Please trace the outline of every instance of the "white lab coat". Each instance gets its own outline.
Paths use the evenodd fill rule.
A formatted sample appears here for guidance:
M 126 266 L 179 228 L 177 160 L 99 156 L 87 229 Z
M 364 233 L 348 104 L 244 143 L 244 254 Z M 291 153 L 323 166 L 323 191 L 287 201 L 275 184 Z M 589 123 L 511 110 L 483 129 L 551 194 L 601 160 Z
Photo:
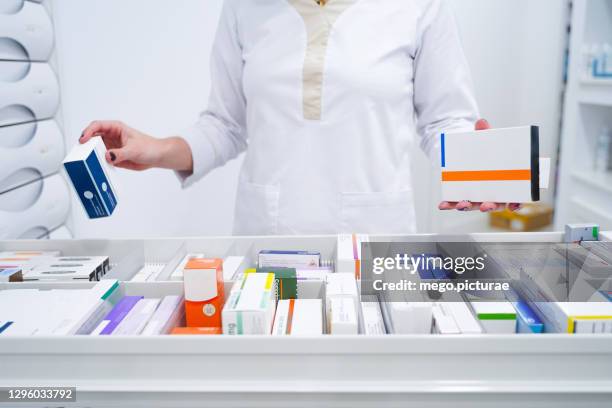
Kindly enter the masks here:
M 411 184 L 410 153 L 416 143 L 439 165 L 439 135 L 442 131 L 472 129 L 478 116 L 469 72 L 452 12 L 445 0 L 331 0 L 322 8 L 312 0 L 226 0 L 212 55 L 212 88 L 208 108 L 195 125 L 181 134 L 192 148 L 194 174 L 182 177 L 185 187 L 245 151 L 246 155 L 238 183 L 234 233 L 242 235 L 294 234 L 313 234 L 347 232 L 374 233 L 413 233 L 416 229 L 413 188 Z M 322 69 L 317 82 L 317 65 Z M 315 81 L 308 85 L 307 77 Z

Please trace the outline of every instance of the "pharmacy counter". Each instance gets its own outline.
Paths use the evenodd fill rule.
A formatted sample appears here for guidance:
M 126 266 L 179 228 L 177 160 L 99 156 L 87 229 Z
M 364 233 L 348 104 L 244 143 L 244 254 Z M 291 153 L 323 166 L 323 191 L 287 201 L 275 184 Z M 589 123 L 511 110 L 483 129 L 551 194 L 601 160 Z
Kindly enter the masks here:
M 146 336 L 105 337 L 85 336 L 57 337 L 0 337 L 0 386 L 64 386 L 77 388 L 77 403 L 65 406 L 92 407 L 200 407 L 205 406 L 248 407 L 302 407 L 306 406 L 347 407 L 514 407 L 519 406 L 542 407 L 609 406 L 612 397 L 612 335 L 579 335 L 546 334 L 542 335 L 416 335 L 288 337 L 256 336 Z M 160 270 L 169 272 L 187 251 L 199 251 L 219 257 L 238 253 L 253 257 L 262 247 L 318 249 L 323 256 L 333 260 L 335 237 L 264 238 L 217 238 L 103 241 L 20 241 L 0 242 L 0 250 L 36 249 L 59 249 L 68 255 L 91 254 L 108 254 L 115 263 L 111 273 L 132 277 L 148 265 L 158 264 Z M 141 294 L 146 297 L 180 293 L 181 282 L 121 282 L 121 289 L 125 295 Z M 482 234 L 473 236 L 478 240 L 507 242 L 514 241 L 561 242 L 562 234 Z M 51 287 L 89 287 L 91 283 L 47 284 Z M 376 237 L 381 241 L 419 239 L 414 237 Z M 314 286 L 306 293 L 317 296 Z M 13 284 L 0 284 L 1 291 Z M 41 405 L 18 404 L 24 407 Z

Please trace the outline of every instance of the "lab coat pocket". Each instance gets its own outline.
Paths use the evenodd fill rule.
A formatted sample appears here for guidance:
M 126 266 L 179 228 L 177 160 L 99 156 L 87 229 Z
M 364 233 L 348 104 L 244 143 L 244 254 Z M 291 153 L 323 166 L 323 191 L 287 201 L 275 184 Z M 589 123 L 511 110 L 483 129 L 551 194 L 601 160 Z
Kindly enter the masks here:
M 412 190 L 403 190 L 392 192 L 360 193 L 343 193 L 341 199 L 342 206 L 341 211 L 341 224 L 342 232 L 380 234 L 386 233 L 393 234 L 416 232 L 416 222 Z
M 263 185 L 240 181 L 239 183 L 236 204 L 234 227 L 234 233 L 237 235 L 272 235 L 277 233 L 280 191 L 278 186 L 268 185 Z

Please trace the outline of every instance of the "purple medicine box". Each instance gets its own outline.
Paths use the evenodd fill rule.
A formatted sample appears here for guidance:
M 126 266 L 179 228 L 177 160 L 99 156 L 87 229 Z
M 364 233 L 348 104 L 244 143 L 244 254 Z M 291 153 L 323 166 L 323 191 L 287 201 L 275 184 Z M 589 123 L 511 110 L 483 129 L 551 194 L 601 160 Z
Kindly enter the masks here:
M 102 331 L 98 335 L 110 335 L 121 322 L 127 315 L 136 304 L 139 300 L 143 299 L 143 296 L 125 296 L 119 301 L 103 320 L 101 324 L 106 324 Z

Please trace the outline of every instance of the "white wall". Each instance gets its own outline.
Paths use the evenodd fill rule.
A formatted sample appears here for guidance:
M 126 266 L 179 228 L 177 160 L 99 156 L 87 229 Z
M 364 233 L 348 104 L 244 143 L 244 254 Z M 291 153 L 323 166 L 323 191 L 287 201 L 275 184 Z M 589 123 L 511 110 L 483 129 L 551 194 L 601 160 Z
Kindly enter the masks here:
M 176 134 L 181 128 L 190 124 L 205 107 L 209 88 L 208 58 L 222 0 L 55 0 L 54 8 L 66 135 L 69 147 L 76 142 L 84 126 L 93 119 L 120 119 L 133 126 L 160 137 Z M 544 152 L 556 152 L 566 0 L 451 0 L 456 9 L 468 57 L 476 79 L 476 92 L 484 116 L 497 127 L 536 123 L 544 127 Z M 190 190 L 181 191 L 173 175 L 164 171 L 153 171 L 140 174 L 119 170 L 117 177 L 122 187 L 118 212 L 108 220 L 90 222 L 74 201 L 72 227 L 77 237 L 176 236 L 229 234 L 231 230 L 235 184 L 240 161 L 235 161 L 210 175 Z M 457 229 L 475 230 L 484 229 L 486 218 L 479 214 L 437 214 L 437 190 L 427 163 L 420 153 L 415 153 L 416 189 L 421 199 L 417 205 L 421 231 Z

